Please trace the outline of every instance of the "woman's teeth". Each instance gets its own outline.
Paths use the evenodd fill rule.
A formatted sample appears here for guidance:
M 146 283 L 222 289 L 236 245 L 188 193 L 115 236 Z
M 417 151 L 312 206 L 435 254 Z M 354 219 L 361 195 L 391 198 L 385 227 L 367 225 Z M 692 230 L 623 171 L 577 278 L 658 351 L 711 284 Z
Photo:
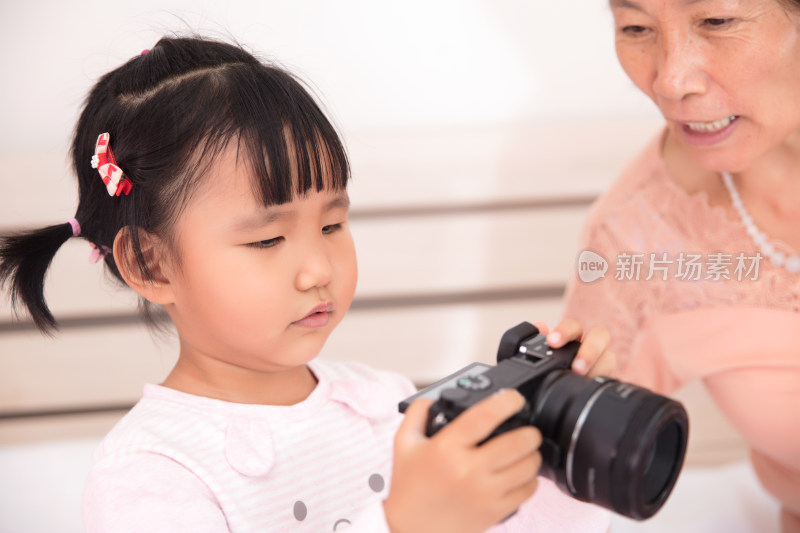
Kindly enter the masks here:
M 711 133 L 719 131 L 730 125 L 737 117 L 735 115 L 711 122 L 690 122 L 686 123 L 689 129 L 696 132 Z

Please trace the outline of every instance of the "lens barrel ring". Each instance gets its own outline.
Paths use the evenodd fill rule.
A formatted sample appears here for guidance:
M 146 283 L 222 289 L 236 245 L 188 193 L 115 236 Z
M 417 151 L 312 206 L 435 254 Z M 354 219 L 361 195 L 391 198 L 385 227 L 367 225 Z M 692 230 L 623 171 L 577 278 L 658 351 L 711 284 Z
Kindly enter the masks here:
M 688 418 L 684 409 L 676 402 L 659 395 L 650 395 L 642 400 L 628 426 L 628 435 L 638 435 L 638 439 L 622 439 L 611 475 L 611 481 L 614 486 L 628 489 L 611 492 L 613 509 L 617 512 L 641 520 L 648 518 L 659 510 L 670 493 L 682 468 L 688 439 Z M 664 471 L 658 472 L 658 467 Z M 644 459 L 649 455 L 651 459 Z

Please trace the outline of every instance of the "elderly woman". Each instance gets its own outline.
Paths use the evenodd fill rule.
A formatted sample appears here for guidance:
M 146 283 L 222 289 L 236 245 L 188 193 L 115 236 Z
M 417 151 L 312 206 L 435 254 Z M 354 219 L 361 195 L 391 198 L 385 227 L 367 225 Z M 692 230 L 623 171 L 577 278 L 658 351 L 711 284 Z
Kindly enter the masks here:
M 583 257 L 608 261 L 606 277 L 579 273 L 568 289 L 566 315 L 580 320 L 588 327 L 600 323 L 610 329 L 620 377 L 668 394 L 691 380 L 702 379 L 722 410 L 750 445 L 752 464 L 764 487 L 782 503 L 781 521 L 784 532 L 800 532 L 800 256 L 800 0 L 610 0 L 615 26 L 617 56 L 628 77 L 658 106 L 667 124 L 592 209 L 583 237 Z

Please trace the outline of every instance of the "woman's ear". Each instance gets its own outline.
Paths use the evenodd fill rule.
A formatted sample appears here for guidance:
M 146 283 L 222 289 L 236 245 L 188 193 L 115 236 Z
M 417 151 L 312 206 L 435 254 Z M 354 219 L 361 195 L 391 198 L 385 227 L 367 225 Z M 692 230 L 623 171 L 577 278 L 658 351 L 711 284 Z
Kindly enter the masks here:
M 153 234 L 137 228 L 124 227 L 116 235 L 113 246 L 113 254 L 116 265 L 121 275 L 127 284 L 140 295 L 153 303 L 165 305 L 173 302 L 174 296 L 171 281 L 174 275 L 174 271 L 169 251 L 166 245 L 160 238 Z M 133 244 L 135 230 L 141 251 L 141 258 L 137 259 Z M 143 266 L 139 260 L 143 260 Z

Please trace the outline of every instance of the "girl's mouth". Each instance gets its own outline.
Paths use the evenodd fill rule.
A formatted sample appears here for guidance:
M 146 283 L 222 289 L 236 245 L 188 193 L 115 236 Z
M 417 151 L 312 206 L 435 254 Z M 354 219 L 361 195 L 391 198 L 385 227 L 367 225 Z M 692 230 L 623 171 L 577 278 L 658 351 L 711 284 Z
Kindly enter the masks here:
M 315 307 L 304 317 L 292 323 L 293 325 L 310 328 L 317 328 L 326 326 L 330 319 L 331 314 L 333 311 L 333 305 L 330 303 L 323 303 Z

